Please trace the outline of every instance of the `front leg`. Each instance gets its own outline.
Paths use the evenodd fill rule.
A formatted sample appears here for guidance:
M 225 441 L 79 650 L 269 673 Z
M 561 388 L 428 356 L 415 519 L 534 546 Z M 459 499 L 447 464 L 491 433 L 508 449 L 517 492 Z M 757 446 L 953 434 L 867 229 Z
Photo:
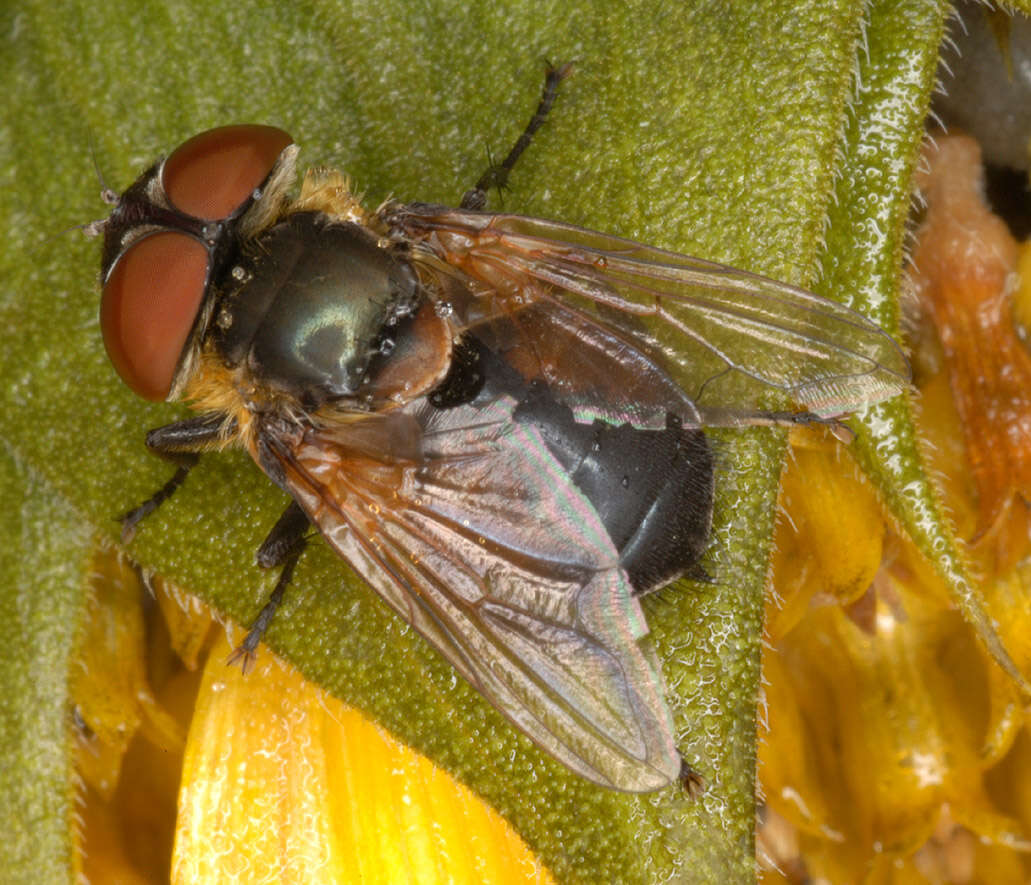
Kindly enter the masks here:
M 181 421 L 148 431 L 145 444 L 153 453 L 178 466 L 170 480 L 148 499 L 119 517 L 122 527 L 121 541 L 126 544 L 132 539 L 138 523 L 153 512 L 179 488 L 192 468 L 198 462 L 200 453 L 209 448 L 226 435 L 226 418 L 220 414 L 212 414 Z

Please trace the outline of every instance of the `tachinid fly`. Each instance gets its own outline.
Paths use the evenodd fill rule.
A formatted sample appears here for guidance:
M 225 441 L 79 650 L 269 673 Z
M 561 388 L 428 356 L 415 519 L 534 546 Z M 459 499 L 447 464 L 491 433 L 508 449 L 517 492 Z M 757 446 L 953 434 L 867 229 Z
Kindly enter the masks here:
M 557 222 L 482 211 L 488 187 L 502 183 L 551 105 L 566 67 L 550 70 L 539 109 L 508 157 L 465 195 L 459 208 L 392 202 L 368 212 L 337 172 L 308 171 L 296 200 L 289 196 L 298 150 L 286 132 L 267 126 L 227 126 L 194 136 L 142 175 L 93 229 L 104 233 L 101 320 L 105 346 L 120 376 L 136 393 L 153 400 L 186 398 L 200 415 L 149 432 L 147 446 L 179 467 L 167 486 L 123 519 L 127 534 L 177 488 L 203 450 L 233 442 L 246 448 L 263 471 L 294 499 L 258 551 L 259 564 L 283 569 L 277 586 L 238 653 L 252 654 L 290 579 L 310 525 L 505 716 L 541 747 L 587 779 L 612 788 L 640 792 L 697 780 L 676 749 L 661 673 L 642 639 L 648 631 L 638 598 L 685 574 L 700 576 L 713 508 L 714 460 L 703 427 L 826 420 L 901 392 L 910 377 L 906 360 L 893 340 L 863 316 L 805 291 L 745 272 Z M 768 391 L 781 393 L 794 412 L 764 412 L 759 404 Z

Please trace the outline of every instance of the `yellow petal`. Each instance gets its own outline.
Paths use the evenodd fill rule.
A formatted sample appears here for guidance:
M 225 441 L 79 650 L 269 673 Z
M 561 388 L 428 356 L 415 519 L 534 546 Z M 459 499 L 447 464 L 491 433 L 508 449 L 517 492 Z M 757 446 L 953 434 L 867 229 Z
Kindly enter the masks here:
M 156 575 L 151 581 L 154 593 L 164 624 L 169 632 L 170 644 L 178 659 L 192 671 L 199 666 L 214 620 L 208 607 L 195 597 Z
M 173 882 L 186 883 L 260 878 L 269 882 L 395 883 L 552 881 L 523 842 L 500 816 L 441 769 L 393 739 L 365 717 L 304 680 L 297 672 L 263 648 L 256 667 L 246 675 L 224 663 L 232 648 L 224 638 L 215 645 L 207 663 L 186 750 L 173 867 Z
M 784 635 L 801 619 L 814 596 L 847 605 L 865 593 L 880 565 L 885 531 L 883 510 L 875 493 L 839 442 L 828 436 L 810 432 L 793 434 L 791 451 L 782 480 L 780 498 L 781 514 L 775 539 L 774 584 L 780 605 L 767 616 L 767 632 L 775 639 Z
M 87 728 L 81 730 L 77 758 L 78 771 L 103 797 L 110 798 L 117 785 L 122 757 L 138 729 L 143 728 L 150 739 L 172 752 L 182 747 L 185 735 L 183 728 L 156 703 L 146 672 L 145 635 L 141 601 L 144 590 L 138 572 L 124 557 L 109 549 L 98 548 L 92 558 L 89 581 L 90 589 L 87 618 L 71 680 L 76 712 Z

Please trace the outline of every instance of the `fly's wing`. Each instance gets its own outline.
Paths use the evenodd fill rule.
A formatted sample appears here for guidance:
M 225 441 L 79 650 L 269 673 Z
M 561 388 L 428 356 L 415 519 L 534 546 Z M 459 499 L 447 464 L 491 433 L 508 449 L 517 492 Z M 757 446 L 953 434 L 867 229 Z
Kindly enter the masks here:
M 435 410 L 423 398 L 391 414 L 309 432 L 300 440 L 266 434 L 262 445 L 281 472 L 285 485 L 335 550 L 501 712 L 546 751 L 591 781 L 626 791 L 651 791 L 675 781 L 681 769 L 658 667 L 638 641 L 648 629 L 608 534 L 587 500 L 565 477 L 537 430 L 511 421 L 513 402 L 504 396 L 485 404 Z
M 424 263 L 441 273 L 453 267 L 478 285 L 480 299 L 495 302 L 493 312 L 515 315 L 533 305 L 553 311 L 576 335 L 597 330 L 609 335 L 625 350 L 641 353 L 655 366 L 665 366 L 697 405 L 704 419 L 739 413 L 744 424 L 771 390 L 783 392 L 796 406 L 822 417 L 838 416 L 900 393 L 910 379 L 909 363 L 894 340 L 858 313 L 801 289 L 754 274 L 553 221 L 414 204 L 393 206 L 384 213 L 385 222 L 415 243 Z M 576 351 L 564 355 L 566 365 L 557 374 L 575 378 L 579 366 Z M 471 311 L 470 325 L 483 321 Z

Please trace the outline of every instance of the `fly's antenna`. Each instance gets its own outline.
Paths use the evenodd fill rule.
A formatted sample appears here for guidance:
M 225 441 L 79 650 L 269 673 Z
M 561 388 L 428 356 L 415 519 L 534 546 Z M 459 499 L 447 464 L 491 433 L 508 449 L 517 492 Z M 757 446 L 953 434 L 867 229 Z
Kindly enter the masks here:
M 101 187 L 101 198 L 106 205 L 117 206 L 120 198 L 118 194 L 106 185 L 98 163 L 93 136 L 91 129 L 87 129 L 87 134 L 91 158 L 96 175 Z M 73 230 L 81 230 L 87 238 L 93 238 L 102 234 L 108 222 L 108 217 L 70 226 L 46 238 L 42 243 L 47 243 Z
M 460 208 L 478 210 L 486 205 L 487 192 L 493 187 L 502 190 L 506 185 L 509 174 L 521 155 L 529 145 L 535 134 L 543 124 L 556 98 L 560 83 L 572 72 L 573 62 L 567 62 L 556 66 L 549 63 L 547 67 L 544 89 L 538 107 L 523 131 L 503 161 L 499 164 L 491 163 L 472 189 L 466 192 L 460 204 Z
M 91 159 L 98 181 L 101 187 L 101 198 L 105 204 L 113 206 L 117 205 L 119 196 L 115 191 L 108 187 L 104 178 L 98 162 L 95 143 L 92 129 L 88 127 L 87 134 Z
M 101 188 L 100 195 L 103 202 L 112 207 L 117 206 L 120 198 L 118 194 L 107 185 L 99 165 L 93 133 L 91 128 L 87 128 L 87 136 L 91 160 L 96 176 Z M 93 221 L 71 226 L 61 231 L 48 239 L 53 239 L 73 230 L 81 230 L 87 238 L 93 238 L 102 234 L 108 221 L 107 217 Z

